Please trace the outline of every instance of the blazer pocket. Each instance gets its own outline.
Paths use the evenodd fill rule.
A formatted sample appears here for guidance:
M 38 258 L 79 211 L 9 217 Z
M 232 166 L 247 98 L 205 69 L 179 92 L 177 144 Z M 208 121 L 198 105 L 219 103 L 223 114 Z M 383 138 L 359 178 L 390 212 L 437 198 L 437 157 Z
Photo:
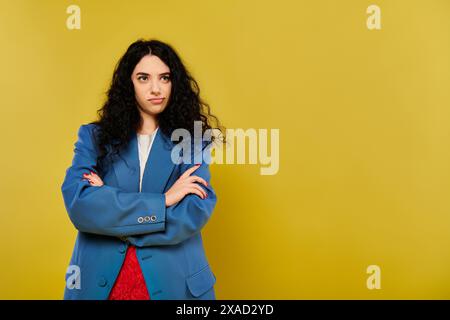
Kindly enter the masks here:
M 201 269 L 201 270 L 186 278 L 186 283 L 191 293 L 194 297 L 198 297 L 212 288 L 216 282 L 216 278 L 211 269 L 209 264 Z

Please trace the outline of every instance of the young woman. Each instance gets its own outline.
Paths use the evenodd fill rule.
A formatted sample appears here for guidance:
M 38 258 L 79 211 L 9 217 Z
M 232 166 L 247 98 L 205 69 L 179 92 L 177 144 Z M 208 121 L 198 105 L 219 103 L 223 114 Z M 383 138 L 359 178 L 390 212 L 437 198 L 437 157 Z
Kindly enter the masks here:
M 170 138 L 175 129 L 183 129 L 194 135 L 194 121 L 200 121 L 203 133 L 212 127 L 212 119 L 218 124 L 217 118 L 210 113 L 210 107 L 200 99 L 198 86 L 173 48 L 164 42 L 138 40 L 130 46 L 116 66 L 106 101 L 98 112 L 100 120 L 83 125 L 79 129 L 72 164 L 67 170 L 61 189 L 68 214 L 78 233 L 70 264 L 67 270 L 64 299 L 215 299 L 214 285 L 216 278 L 208 262 L 202 242 L 201 231 L 211 216 L 216 203 L 216 194 L 210 183 L 210 173 L 208 163 L 203 159 L 199 164 L 184 160 L 180 163 L 173 161 L 172 150 L 176 144 Z M 201 143 L 202 152 L 206 151 L 211 142 Z M 193 160 L 194 152 L 186 158 Z

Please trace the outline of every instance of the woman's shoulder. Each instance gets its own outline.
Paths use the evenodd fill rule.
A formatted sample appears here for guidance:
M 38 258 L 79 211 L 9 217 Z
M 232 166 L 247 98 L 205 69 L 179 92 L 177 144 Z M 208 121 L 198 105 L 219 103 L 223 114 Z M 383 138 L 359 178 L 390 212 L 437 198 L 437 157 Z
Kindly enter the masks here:
M 90 122 L 90 123 L 81 124 L 78 130 L 78 134 L 79 136 L 86 135 L 90 138 L 95 140 L 99 134 L 100 126 L 94 122 Z
M 83 127 L 87 130 L 91 131 L 92 132 L 97 131 L 101 128 L 100 127 L 96 122 L 91 122 L 89 123 L 81 124 L 81 127 Z
M 81 124 L 78 130 L 78 141 L 83 144 L 88 146 L 92 149 L 97 149 L 97 147 L 98 135 L 100 127 L 96 124 L 92 122 L 90 123 Z

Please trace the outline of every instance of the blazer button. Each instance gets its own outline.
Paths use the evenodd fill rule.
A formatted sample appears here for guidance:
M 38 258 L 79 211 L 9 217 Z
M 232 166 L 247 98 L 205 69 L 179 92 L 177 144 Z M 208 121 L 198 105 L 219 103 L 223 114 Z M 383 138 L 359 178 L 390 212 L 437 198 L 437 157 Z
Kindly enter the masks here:
M 101 287 L 105 287 L 107 283 L 107 280 L 103 277 L 101 277 L 98 281 L 98 285 Z
M 145 216 L 144 218 L 145 222 L 149 222 L 150 221 L 150 217 L 149 216 Z
M 144 219 L 143 217 L 139 217 L 137 221 L 139 222 L 137 223 L 143 223 Z
M 158 220 L 157 219 L 156 215 L 151 215 L 150 220 L 154 222 L 154 221 Z

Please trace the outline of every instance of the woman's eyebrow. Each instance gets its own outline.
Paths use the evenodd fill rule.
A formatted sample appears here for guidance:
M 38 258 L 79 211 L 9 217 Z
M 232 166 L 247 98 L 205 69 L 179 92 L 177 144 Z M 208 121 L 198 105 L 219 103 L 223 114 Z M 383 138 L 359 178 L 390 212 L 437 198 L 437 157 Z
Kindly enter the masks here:
M 142 75 L 149 76 L 149 74 L 144 72 L 139 72 L 135 74 L 138 75 Z M 158 75 L 170 75 L 170 72 L 165 72 L 160 74 Z

